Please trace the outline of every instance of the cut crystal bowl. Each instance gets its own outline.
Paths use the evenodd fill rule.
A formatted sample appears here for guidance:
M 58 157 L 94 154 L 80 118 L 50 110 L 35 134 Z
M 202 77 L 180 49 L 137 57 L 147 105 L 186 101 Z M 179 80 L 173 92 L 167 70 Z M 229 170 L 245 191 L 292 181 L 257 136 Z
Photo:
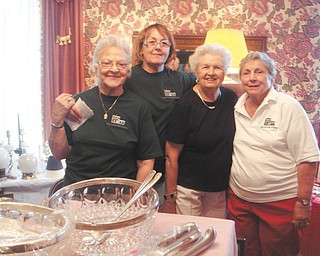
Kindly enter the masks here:
M 0 255 L 42 255 L 40 256 L 54 255 L 61 256 L 67 251 L 64 242 L 68 236 L 72 227 L 71 222 L 66 216 L 49 208 L 41 206 L 29 204 L 12 202 L 0 202 Z
M 70 239 L 69 244 L 76 255 L 128 255 L 129 252 L 138 248 L 142 243 L 148 239 L 153 229 L 155 219 L 155 215 L 159 206 L 159 197 L 156 191 L 151 188 L 145 193 L 117 220 L 114 219 L 132 197 L 141 183 L 137 181 L 123 178 L 97 178 L 79 182 L 63 187 L 51 196 L 48 201 L 48 206 L 53 209 L 58 211 L 62 211 L 74 221 L 75 229 Z

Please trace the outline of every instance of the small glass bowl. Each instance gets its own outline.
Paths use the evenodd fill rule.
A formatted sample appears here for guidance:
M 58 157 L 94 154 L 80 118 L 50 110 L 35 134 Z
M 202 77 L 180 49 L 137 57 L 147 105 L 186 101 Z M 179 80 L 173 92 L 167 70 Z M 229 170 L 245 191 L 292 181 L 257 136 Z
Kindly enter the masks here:
M 141 183 L 137 181 L 123 178 L 96 178 L 75 183 L 62 188 L 50 197 L 48 201 L 49 207 L 58 210 L 63 211 L 75 221 L 75 230 L 69 242 L 75 253 L 81 255 L 95 254 L 112 255 L 126 255 L 130 252 L 138 248 L 150 235 L 154 227 L 155 215 L 159 206 L 159 197 L 156 191 L 151 188 L 144 194 L 117 220 L 114 219 L 132 197 Z
M 63 255 L 66 251 L 66 245 L 64 242 L 71 230 L 71 221 L 65 216 L 46 207 L 36 205 L 12 202 L 0 202 L 0 255 L 43 255 Z

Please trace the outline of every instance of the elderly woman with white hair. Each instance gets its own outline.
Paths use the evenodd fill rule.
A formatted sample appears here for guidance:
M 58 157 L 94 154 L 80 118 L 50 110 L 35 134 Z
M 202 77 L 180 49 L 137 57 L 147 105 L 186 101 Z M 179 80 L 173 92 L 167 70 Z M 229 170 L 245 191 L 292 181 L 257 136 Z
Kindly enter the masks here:
M 234 118 L 234 106 L 237 100 L 236 94 L 232 91 L 221 86 L 226 72 L 232 61 L 232 55 L 228 49 L 218 44 L 206 44 L 198 47 L 189 59 L 191 69 L 195 74 L 197 79 L 193 89 L 180 98 L 174 109 L 168 126 L 166 148 L 166 198 L 163 210 L 166 212 L 211 217 L 226 218 L 226 191 L 228 187 L 232 156 L 232 145 L 235 131 Z
M 150 109 L 143 99 L 124 89 L 123 84 L 131 73 L 131 49 L 124 39 L 114 35 L 109 35 L 99 40 L 95 49 L 92 66 L 98 77 L 98 85 L 92 88 L 73 96 L 67 93 L 63 93 L 56 98 L 52 114 L 52 127 L 49 141 L 51 150 L 56 159 L 66 159 L 66 170 L 64 178 L 64 185 L 66 185 L 86 179 L 102 177 L 123 177 L 142 181 L 149 171 L 153 169 L 154 159 L 162 155 L 160 146 L 153 122 Z M 83 121 L 79 109 L 75 103 L 80 99 L 93 111 L 93 116 Z M 63 120 L 67 119 L 82 123 L 79 128 L 73 129 Z
M 250 52 L 240 63 L 240 79 L 244 88 L 245 92 L 239 99 L 235 107 L 235 122 L 237 128 L 234 139 L 234 146 L 230 179 L 230 188 L 228 192 L 228 215 L 236 224 L 237 236 L 246 238 L 245 254 L 253 256 L 268 256 L 297 255 L 299 251 L 299 234 L 298 229 L 304 229 L 309 225 L 311 214 L 311 203 L 312 191 L 317 165 L 320 155 L 316 138 L 310 121 L 305 111 L 297 100 L 290 96 L 275 90 L 276 64 L 265 52 Z

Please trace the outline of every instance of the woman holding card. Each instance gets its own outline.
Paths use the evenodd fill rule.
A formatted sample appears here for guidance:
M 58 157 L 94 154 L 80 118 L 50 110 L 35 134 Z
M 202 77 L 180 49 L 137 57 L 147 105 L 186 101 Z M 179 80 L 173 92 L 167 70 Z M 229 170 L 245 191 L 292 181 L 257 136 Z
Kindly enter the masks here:
M 49 145 L 54 156 L 58 159 L 66 159 L 66 172 L 64 178 L 64 185 L 91 178 L 106 177 L 123 177 L 142 181 L 148 172 L 153 169 L 154 158 L 162 155 L 149 107 L 141 98 L 123 88 L 124 83 L 131 72 L 131 49 L 125 40 L 112 34 L 99 40 L 94 53 L 92 67 L 98 78 L 98 86 L 92 88 L 73 96 L 64 92 L 55 99 L 52 115 L 52 127 L 49 140 Z M 86 112 L 85 117 L 82 112 Z

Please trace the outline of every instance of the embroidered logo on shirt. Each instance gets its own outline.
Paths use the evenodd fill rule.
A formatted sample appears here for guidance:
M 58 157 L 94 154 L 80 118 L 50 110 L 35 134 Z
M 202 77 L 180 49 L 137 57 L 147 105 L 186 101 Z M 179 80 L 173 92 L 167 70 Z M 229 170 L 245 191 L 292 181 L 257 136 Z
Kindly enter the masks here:
M 164 96 L 167 97 L 176 97 L 176 92 L 172 92 L 171 90 L 167 89 L 165 89 L 164 92 Z
M 260 127 L 262 128 L 277 129 L 279 128 L 276 126 L 276 121 L 272 120 L 272 118 L 265 118 L 264 124 Z
M 125 120 L 121 120 L 121 117 L 118 115 L 112 115 L 111 119 L 111 123 L 114 124 L 120 125 L 123 126 L 125 125 Z
M 274 120 L 273 122 L 271 118 L 266 118 L 264 124 L 264 126 L 275 126 L 275 122 Z

